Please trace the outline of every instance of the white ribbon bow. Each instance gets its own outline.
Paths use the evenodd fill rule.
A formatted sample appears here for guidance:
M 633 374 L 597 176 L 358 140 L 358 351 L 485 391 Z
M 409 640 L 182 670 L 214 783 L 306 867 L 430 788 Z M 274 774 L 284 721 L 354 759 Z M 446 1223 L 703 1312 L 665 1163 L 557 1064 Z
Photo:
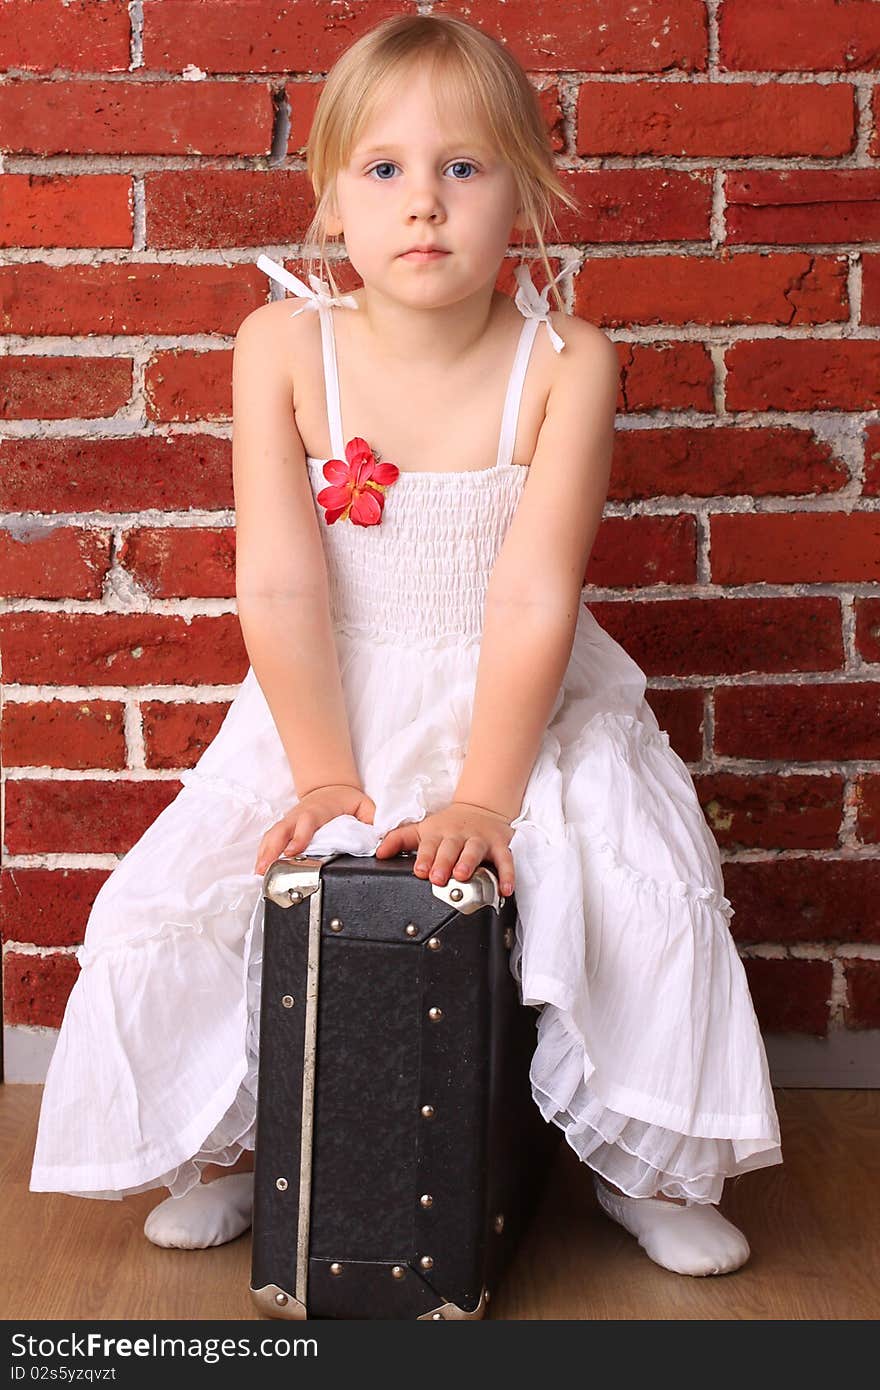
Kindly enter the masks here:
M 556 353 L 561 352 L 565 345 L 565 341 L 554 329 L 549 319 L 548 299 L 551 287 L 573 269 L 577 263 L 572 261 L 562 269 L 545 287 L 540 294 L 536 290 L 529 271 L 525 264 L 516 265 L 514 275 L 519 287 L 515 296 L 515 303 L 525 317 L 542 320 L 545 324 L 552 344 Z
M 327 283 L 312 273 L 309 274 L 310 289 L 300 278 L 293 274 L 264 254 L 260 254 L 256 264 L 262 271 L 284 285 L 299 297 L 305 297 L 307 302 L 291 314 L 292 318 L 307 309 L 317 310 L 321 306 L 337 305 L 358 310 L 358 304 L 352 295 L 333 296 Z

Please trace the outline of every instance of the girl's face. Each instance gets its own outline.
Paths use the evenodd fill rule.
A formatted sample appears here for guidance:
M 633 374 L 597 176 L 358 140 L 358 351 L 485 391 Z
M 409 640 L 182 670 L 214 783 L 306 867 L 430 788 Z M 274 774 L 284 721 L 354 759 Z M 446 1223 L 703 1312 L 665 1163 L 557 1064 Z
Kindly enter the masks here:
M 451 304 L 488 285 L 493 286 L 519 212 L 517 193 L 511 169 L 491 147 L 482 132 L 463 130 L 460 122 L 438 120 L 430 75 L 424 72 L 407 79 L 359 135 L 347 166 L 336 175 L 336 215 L 327 220 L 329 234 L 343 233 L 349 259 L 365 283 L 401 303 L 415 307 L 438 307 Z M 403 258 L 416 245 L 437 245 L 448 254 L 429 259 Z

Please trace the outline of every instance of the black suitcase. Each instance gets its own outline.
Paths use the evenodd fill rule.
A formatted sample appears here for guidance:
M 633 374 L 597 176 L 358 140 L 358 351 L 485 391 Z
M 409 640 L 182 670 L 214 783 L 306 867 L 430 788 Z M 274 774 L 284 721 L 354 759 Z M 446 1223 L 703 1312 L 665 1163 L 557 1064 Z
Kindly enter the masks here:
M 501 899 L 494 865 L 482 864 L 468 881 L 437 886 L 412 874 L 412 850 L 385 860 L 345 854 L 277 859 L 265 874 L 251 1291 L 262 1314 L 281 1318 L 480 1319 L 534 1211 L 562 1130 L 544 1121 L 530 1094 L 529 1065 L 536 1041 L 537 1009 L 524 1005 L 508 959 L 516 917 L 515 898 Z

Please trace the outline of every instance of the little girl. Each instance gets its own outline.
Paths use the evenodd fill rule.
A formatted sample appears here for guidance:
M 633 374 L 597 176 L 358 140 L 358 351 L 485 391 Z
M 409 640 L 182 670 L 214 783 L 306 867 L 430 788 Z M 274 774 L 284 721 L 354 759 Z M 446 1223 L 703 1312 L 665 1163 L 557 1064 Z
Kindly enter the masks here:
M 582 581 L 607 494 L 618 377 L 615 347 L 597 327 L 563 312 L 542 238 L 552 197 L 571 203 L 558 179 L 535 92 L 524 72 L 497 41 L 456 19 L 412 14 L 385 21 L 356 42 L 333 67 L 318 103 L 307 154 L 318 207 L 306 241 L 317 237 L 329 284 L 312 273 L 309 286 L 263 255 L 257 264 L 298 297 L 258 307 L 237 332 L 233 374 L 238 613 L 251 665 L 215 740 L 182 779 L 184 786 L 104 882 L 90 914 L 73 987 L 45 1085 L 30 1188 L 104 1199 L 167 1186 L 144 1229 L 157 1245 L 196 1248 L 231 1240 L 251 1223 L 264 869 L 282 853 L 416 854 L 412 872 L 436 884 L 468 878 L 483 860 L 494 863 L 503 894 L 517 893 L 517 939 L 509 959 L 525 1003 L 539 1010 L 530 1079 L 534 1102 L 592 1172 L 600 1205 L 664 1268 L 696 1276 L 735 1270 L 750 1253 L 745 1237 L 716 1210 L 725 1178 L 781 1161 L 779 1130 L 761 1035 L 731 934 L 719 854 L 688 773 L 645 699 L 646 675 L 584 606 Z M 538 296 L 523 264 L 514 301 L 494 288 L 514 228 L 532 231 L 550 285 Z M 324 253 L 327 236 L 339 234 L 363 285 L 340 296 Z

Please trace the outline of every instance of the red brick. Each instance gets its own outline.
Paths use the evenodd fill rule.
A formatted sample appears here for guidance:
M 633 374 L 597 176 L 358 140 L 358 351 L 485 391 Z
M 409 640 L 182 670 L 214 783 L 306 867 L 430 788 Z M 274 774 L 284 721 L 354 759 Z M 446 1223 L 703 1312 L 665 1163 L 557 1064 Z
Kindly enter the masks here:
M 549 142 L 554 153 L 560 153 L 565 150 L 567 142 L 564 125 L 564 117 L 560 87 L 558 81 L 548 74 L 539 74 L 532 78 L 532 84 L 535 88 Z M 305 151 L 305 140 L 301 149 Z
M 719 686 L 715 692 L 715 751 L 719 756 L 777 760 L 789 762 L 880 758 L 880 683 L 867 680 L 787 685 Z
M 574 312 L 601 326 L 629 328 L 637 324 L 766 324 L 790 326 L 844 321 L 849 313 L 846 285 L 847 261 L 845 256 L 811 256 L 802 252 L 755 253 L 722 251 L 715 255 L 655 255 L 640 260 L 632 257 L 604 257 L 588 260 L 575 278 Z M 834 347 L 840 344 L 794 342 L 793 347 Z M 764 341 L 736 346 L 763 348 Z M 870 350 L 875 344 L 858 344 Z
M 662 729 L 668 733 L 671 746 L 685 762 L 697 763 L 703 757 L 704 705 L 704 693 L 701 689 L 695 687 L 679 689 L 649 689 L 645 695 Z
M 39 946 L 58 946 L 77 945 L 82 942 L 93 903 L 110 870 L 96 869 L 74 869 L 17 868 L 0 871 L 0 918 L 3 924 L 3 939 L 7 942 L 27 943 Z
M 617 342 L 620 369 L 618 409 L 630 413 L 662 409 L 667 411 L 684 410 L 714 411 L 713 381 L 714 371 L 712 360 L 704 344 L 683 341 L 648 343 Z
M 854 1029 L 880 1028 L 880 961 L 872 959 L 849 959 L 844 961 L 844 970 L 848 997 L 844 1015 L 847 1028 Z
M 158 352 L 146 366 L 145 375 L 146 406 L 148 418 L 163 422 L 219 420 L 229 419 L 232 414 L 232 350 L 195 351 L 186 349 L 172 349 Z
M 855 803 L 857 819 L 856 834 L 862 844 L 880 844 L 880 773 L 863 772 L 855 778 Z
M 834 492 L 846 485 L 849 475 L 846 466 L 834 456 L 829 442 L 817 439 L 809 430 L 787 427 L 730 428 L 718 425 L 709 427 L 620 430 L 616 431 L 609 499 L 627 501 L 656 496 L 750 496 L 821 495 Z
M 731 924 L 734 937 L 741 943 L 875 943 L 880 940 L 880 860 L 873 858 L 820 859 L 806 855 L 760 862 L 729 862 L 724 865 L 725 891 L 736 912 Z
M 160 70 L 179 69 L 190 62 L 211 72 L 326 72 L 349 45 L 384 18 L 400 13 L 400 6 L 388 0 L 350 0 L 342 24 L 333 4 L 296 2 L 287 6 L 243 0 L 208 7 L 194 26 L 189 0 L 166 0 L 144 8 L 144 52 L 146 65 Z M 441 2 L 434 5 L 434 12 L 459 17 L 499 36 L 526 68 L 622 72 L 705 69 L 707 47 L 705 9 L 697 0 L 672 0 L 664 6 L 662 25 L 652 4 L 640 4 L 620 11 L 597 0 L 583 0 L 575 9 L 553 6 L 537 9 L 527 0 L 486 0 L 477 8 Z
M 239 156 L 268 155 L 271 151 L 273 119 L 272 93 L 267 83 L 243 82 L 230 89 L 228 82 L 200 81 L 113 82 L 55 79 L 8 80 L 0 92 L 0 152 L 35 155 L 230 155 Z
M 441 2 L 434 5 L 434 12 L 452 14 L 486 29 L 494 36 L 503 35 L 503 41 L 524 67 L 550 70 L 610 72 L 705 71 L 708 43 L 704 6 L 691 0 L 675 0 L 663 6 L 662 21 L 654 4 L 637 3 L 625 8 L 607 5 L 601 0 L 582 0 L 573 8 L 558 5 L 537 7 L 528 0 L 485 0 L 477 6 Z
M 72 769 L 106 768 L 119 769 L 126 767 L 126 750 L 124 732 L 124 705 L 118 701 L 92 700 L 15 701 L 7 699 L 4 704 L 2 726 L 2 762 L 6 766 L 50 767 Z
M 607 517 L 600 524 L 586 572 L 585 582 L 602 587 L 620 587 L 633 588 L 658 584 L 683 584 L 696 582 L 696 528 L 694 516 L 686 515 L 671 516 Z
M 578 88 L 576 154 L 585 156 L 730 157 L 786 157 L 804 155 L 826 158 L 848 154 L 854 149 L 856 128 L 855 98 L 850 84 L 716 83 L 689 83 L 647 80 L 640 83 L 587 83 Z
M 315 206 L 308 174 L 298 170 L 216 170 L 197 168 L 146 173 L 144 180 L 146 209 L 147 246 L 152 248 L 201 249 L 205 246 L 205 229 L 209 226 L 211 247 L 269 245 L 294 240 L 305 232 Z
M 862 267 L 862 292 L 861 323 L 868 325 L 880 325 L 880 254 L 863 253 L 861 257 Z M 878 141 L 877 153 L 880 157 L 880 141 Z M 878 104 L 878 118 L 880 118 L 880 104 Z
M 188 433 L 176 435 L 138 435 L 104 439 L 82 437 L 17 439 L 0 440 L 0 510 L 57 513 L 96 511 L 121 512 L 156 508 L 161 511 L 220 510 L 234 507 L 230 440 L 211 435 Z
M 829 776 L 760 774 L 747 776 L 729 771 L 695 777 L 696 789 L 706 818 L 719 845 L 728 850 L 751 848 L 784 849 L 834 849 L 838 847 L 843 808 L 844 778 L 835 774 Z
M 726 0 L 720 11 L 719 28 L 720 44 L 719 63 L 723 69 L 754 71 L 852 71 L 877 68 L 880 58 L 880 13 L 876 4 L 862 0 L 775 0 L 771 6 L 763 0 Z
M 741 341 L 730 346 L 726 354 L 727 366 L 726 401 L 729 410 L 818 410 L 863 411 L 880 407 L 880 341 L 770 338 L 757 341 Z
M 837 170 L 730 171 L 726 177 L 726 223 L 728 244 L 750 243 L 803 245 L 838 242 L 854 243 L 880 240 L 880 170 L 861 168 Z
M 668 169 L 559 170 L 561 181 L 566 191 L 578 201 L 581 211 L 575 212 L 562 206 L 556 214 L 559 233 L 553 240 L 597 244 L 610 242 L 635 244 L 668 241 L 709 241 L 711 231 L 712 173 L 707 170 L 681 171 Z
M 22 612 L 5 615 L 0 626 L 4 656 L 5 682 L 102 685 L 221 684 L 241 682 L 247 672 L 248 660 L 237 615 L 195 616 L 188 620 L 178 616 L 130 613 L 70 614 L 59 612 Z
M 5 597 L 80 598 L 101 598 L 104 577 L 110 566 L 110 532 L 87 530 L 75 527 L 56 527 L 37 522 L 28 521 L 0 531 L 0 595 Z
M 111 247 L 128 248 L 132 246 L 132 182 L 129 174 L 64 175 L 60 174 L 26 174 L 6 173 L 0 183 L 0 245 L 23 248 L 42 247 Z
M 50 72 L 58 67 L 71 72 L 127 72 L 130 65 L 130 21 L 127 5 L 107 5 L 100 0 L 79 0 L 58 5 L 57 0 L 7 0 L 3 5 L 3 24 L 0 28 L 0 69 L 20 69 L 33 72 Z
M 880 599 L 856 597 L 854 603 L 855 625 L 855 644 L 857 656 L 868 662 L 875 663 L 880 661 Z
M 3 403 L 3 414 L 6 419 L 33 419 L 37 420 L 110 417 L 130 401 L 132 387 L 132 365 L 130 360 L 104 357 L 70 357 L 10 355 L 0 359 L 0 397 Z M 3 277 L 0 271 L 0 296 Z M 17 331 L 8 326 L 6 331 Z
M 79 853 L 126 853 L 182 789 L 177 780 L 39 780 L 35 778 L 6 780 L 5 847 L 10 854 L 36 854 L 54 852 Z
M 27 1025 L 60 1028 L 69 995 L 79 973 L 79 966 L 74 953 L 56 952 L 41 956 L 8 951 L 3 958 L 4 1001 L 4 1022 L 8 1025 Z
M 756 1014 L 762 1031 L 772 1033 L 792 1033 L 826 1036 L 829 1023 L 832 967 L 829 961 L 815 960 L 750 958 L 743 961 Z
M 183 265 L 131 261 L 119 264 L 102 263 L 61 266 L 23 263 L 0 269 L 1 331 L 26 335 L 165 334 L 234 334 L 245 315 L 268 298 L 266 276 L 254 265 Z M 107 367 L 106 359 L 76 359 L 83 365 Z
M 345 48 L 376 23 L 400 9 L 389 0 L 355 0 L 347 6 L 343 23 L 329 3 L 307 3 L 297 0 L 282 6 L 262 0 L 224 0 L 223 5 L 207 5 L 194 25 L 191 0 L 162 0 L 161 4 L 146 5 L 144 12 L 144 62 L 147 69 L 179 70 L 190 64 L 215 73 L 248 73 L 269 72 L 320 73 L 326 71 Z
M 216 736 L 229 708 L 229 702 L 189 703 L 156 700 L 141 702 L 147 768 L 175 769 L 192 767 Z
M 117 557 L 119 562 L 151 597 L 167 598 L 182 597 L 235 597 L 235 527 L 200 528 L 167 527 L 143 527 L 123 532 L 123 540 Z
M 741 513 L 718 514 L 711 517 L 711 581 L 717 584 L 877 582 L 880 578 L 880 512 L 797 512 L 749 514 Z
M 774 672 L 836 670 L 843 665 L 840 606 L 835 598 L 713 598 L 652 601 L 641 596 L 635 601 L 590 602 L 588 607 L 599 623 L 618 641 L 648 675 L 681 676 Z
M 880 424 L 873 424 L 869 423 L 866 428 L 865 440 L 864 483 L 863 491 L 865 495 L 874 496 L 880 496 Z

